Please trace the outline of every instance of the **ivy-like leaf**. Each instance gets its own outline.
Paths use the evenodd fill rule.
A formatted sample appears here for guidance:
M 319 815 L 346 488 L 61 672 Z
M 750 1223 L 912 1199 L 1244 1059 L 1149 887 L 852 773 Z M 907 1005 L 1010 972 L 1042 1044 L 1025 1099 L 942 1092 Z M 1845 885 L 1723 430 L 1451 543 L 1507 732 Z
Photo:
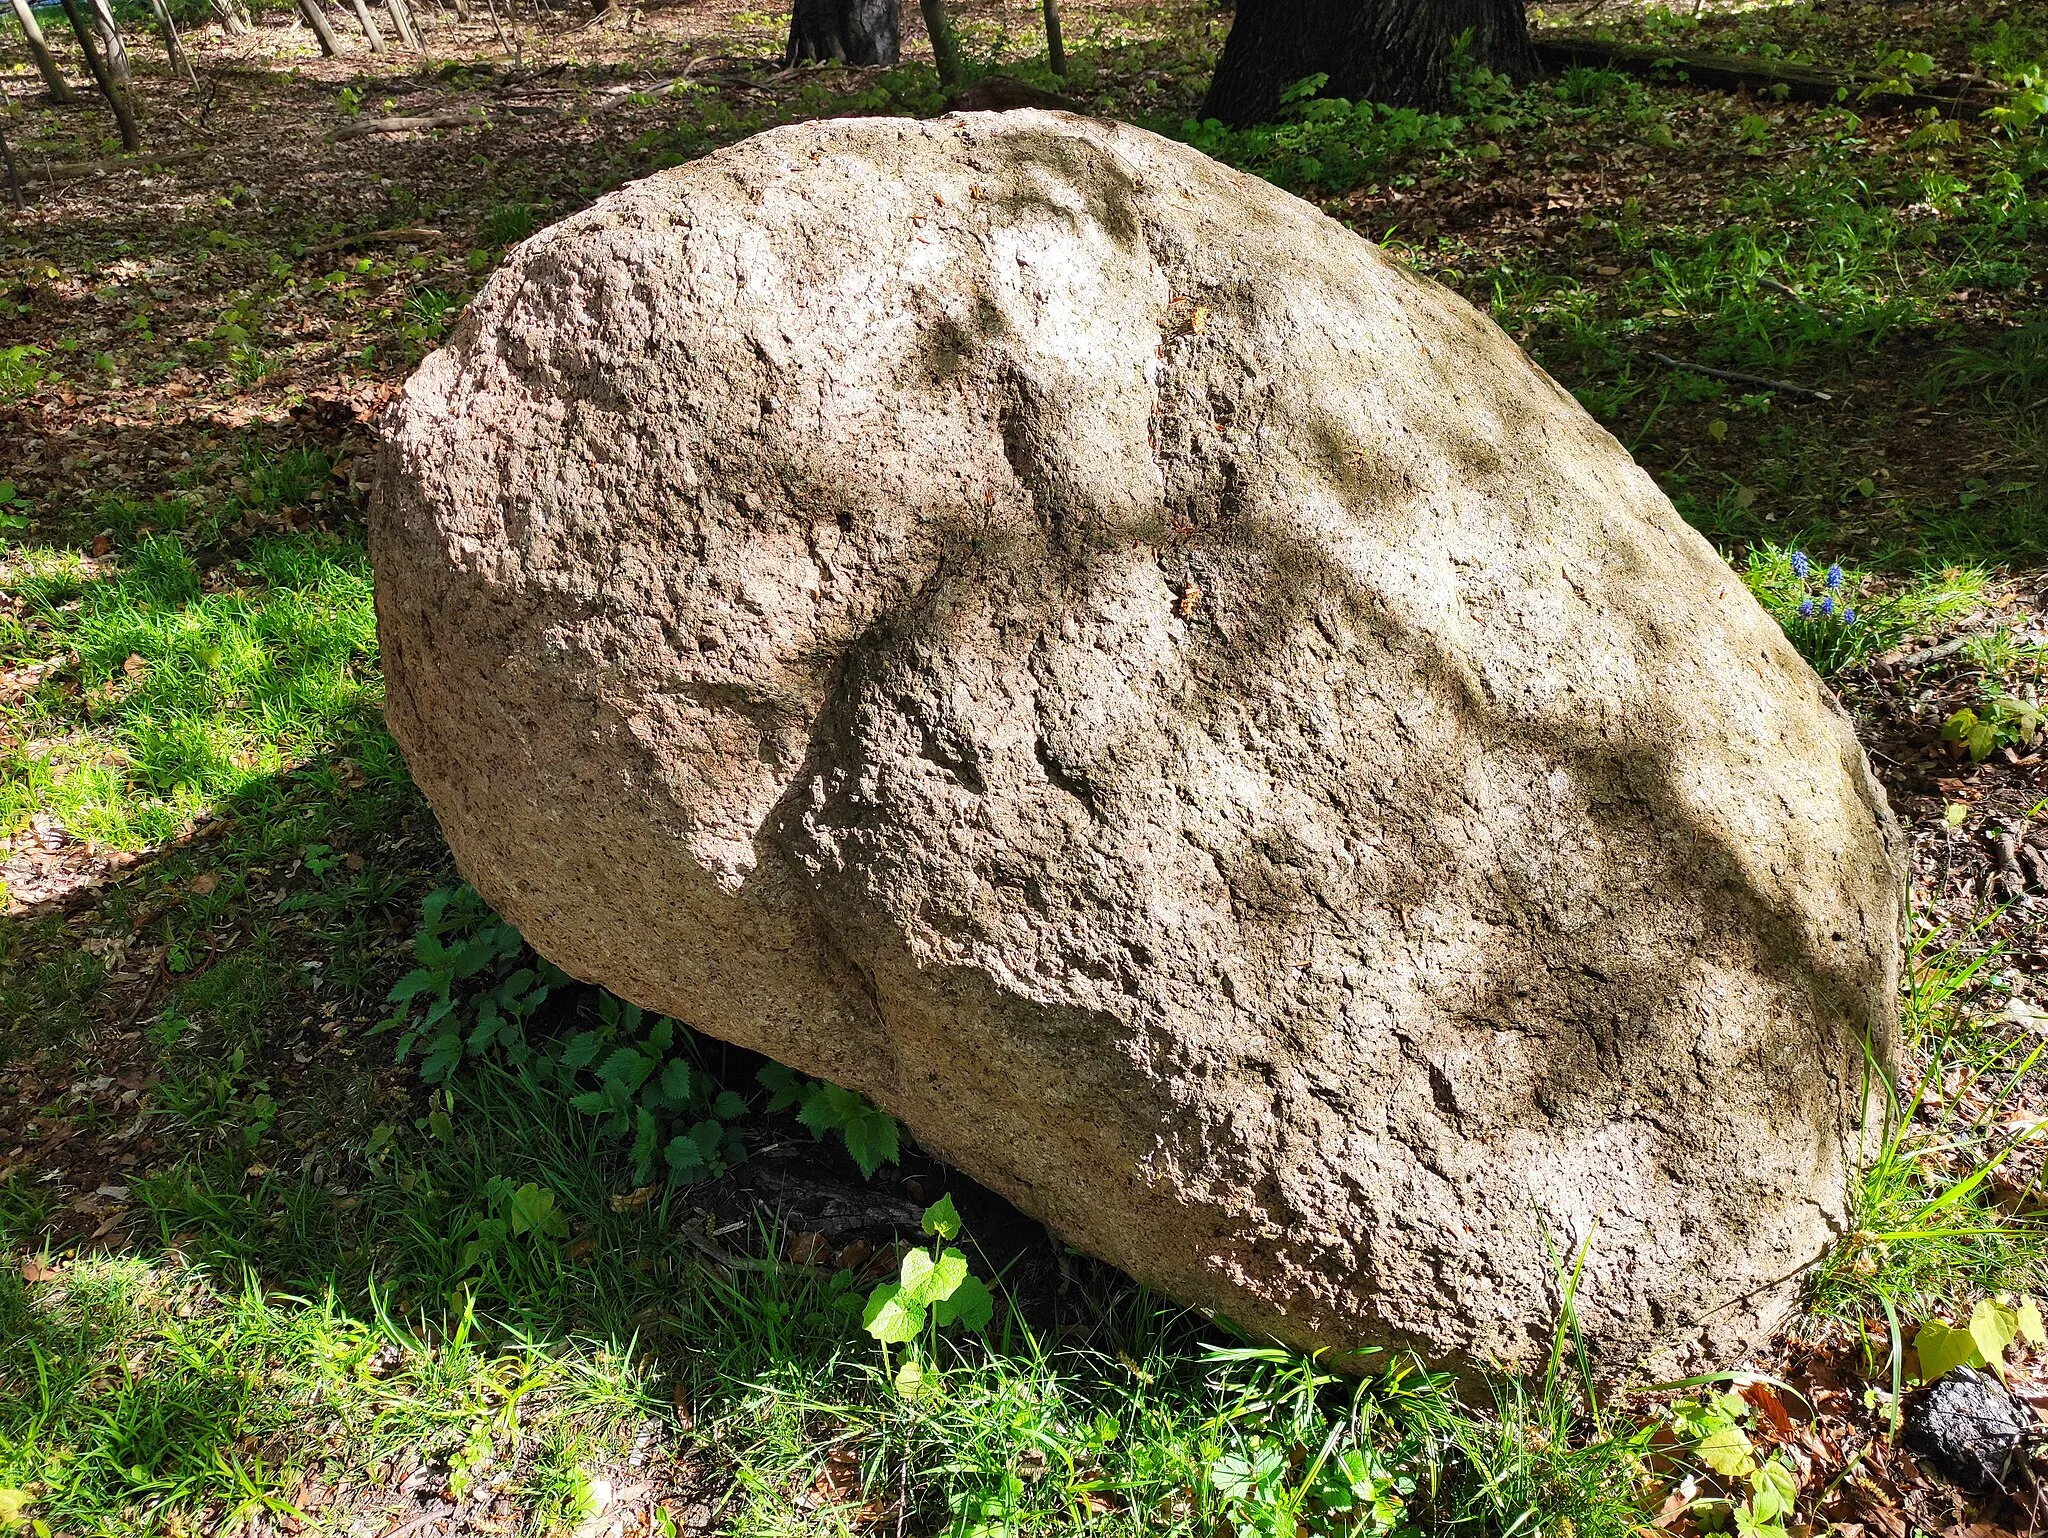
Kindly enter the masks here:
M 1960 1365 L 1981 1366 L 1984 1361 L 1969 1330 L 1954 1328 L 1939 1320 L 1929 1320 L 1921 1326 L 1915 1337 L 1915 1346 L 1920 1360 L 1921 1378 L 1924 1383 L 1931 1383 Z
M 986 1330 L 993 1316 L 993 1299 L 984 1283 L 970 1275 L 963 1278 L 947 1298 L 934 1304 L 932 1314 L 934 1321 L 942 1328 L 957 1322 L 970 1330 L 978 1332 Z
M 924 1309 L 913 1302 L 904 1300 L 900 1286 L 885 1283 L 877 1287 L 870 1297 L 863 1314 L 863 1326 L 872 1337 L 884 1344 L 903 1344 L 915 1339 L 924 1326 Z
M 1973 1310 L 1967 1332 L 1984 1362 L 2002 1381 L 2004 1377 L 2004 1353 L 2018 1332 L 2018 1318 L 2016 1310 L 1990 1298 L 1979 1301 Z
M 945 1193 L 940 1199 L 925 1210 L 922 1220 L 923 1232 L 949 1241 L 958 1237 L 961 1231 L 962 1223 L 950 1193 Z
M 922 1250 L 912 1249 L 903 1256 L 899 1274 L 900 1288 L 907 1301 L 921 1309 L 930 1299 L 924 1290 L 936 1275 L 937 1265 L 931 1256 Z
M 1729 1425 L 1712 1432 L 1697 1444 L 1696 1451 L 1702 1462 L 1715 1472 L 1726 1477 L 1744 1477 L 1756 1468 L 1751 1442 L 1747 1434 L 1739 1426 Z

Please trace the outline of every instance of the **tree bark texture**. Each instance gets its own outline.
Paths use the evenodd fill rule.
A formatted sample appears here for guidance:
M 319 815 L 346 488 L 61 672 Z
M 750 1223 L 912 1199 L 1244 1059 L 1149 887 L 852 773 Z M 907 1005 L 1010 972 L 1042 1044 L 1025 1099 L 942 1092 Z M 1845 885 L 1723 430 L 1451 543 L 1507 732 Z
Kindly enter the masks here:
M 852 65 L 894 65 L 900 62 L 900 0 L 794 0 L 785 57 L 785 68 L 808 62 L 835 61 Z
M 141 148 L 139 131 L 126 93 L 115 80 L 94 38 L 94 26 L 81 9 L 79 0 L 61 0 L 62 6 L 91 74 L 115 117 L 124 149 L 132 153 Z
M 168 58 L 173 71 L 184 73 L 193 85 L 197 85 L 196 72 L 184 47 L 179 32 L 164 0 L 150 0 L 153 13 L 165 43 Z
M 424 49 L 415 23 L 406 0 L 387 0 L 387 7 L 395 28 L 404 46 L 416 53 L 423 53 Z
M 920 0 L 920 11 L 932 49 L 941 88 L 950 91 L 958 89 L 963 81 L 957 37 L 944 0 Z
M 115 81 L 125 88 L 132 83 L 132 67 L 125 44 L 107 0 L 91 0 L 92 10 L 106 63 Z
M 1529 73 L 1532 63 L 1524 0 L 1241 0 L 1202 112 L 1237 127 L 1272 119 L 1285 90 L 1318 73 L 1328 77 L 1320 95 L 1436 109 L 1446 103 L 1450 64 L 1459 36 L 1470 32 L 1469 60 L 1518 78 Z
M 211 0 L 211 9 L 217 21 L 228 36 L 238 36 L 248 30 L 230 0 Z
M 351 0 L 352 7 L 372 54 L 381 54 L 387 50 L 380 31 L 371 15 L 365 0 Z
M 338 56 L 342 51 L 320 0 L 299 0 L 300 12 L 313 31 L 323 54 L 329 57 Z
M 63 73 L 56 63 L 28 0 L 11 0 L 14 15 L 23 33 L 26 44 L 51 101 L 59 103 L 71 103 L 77 98 Z

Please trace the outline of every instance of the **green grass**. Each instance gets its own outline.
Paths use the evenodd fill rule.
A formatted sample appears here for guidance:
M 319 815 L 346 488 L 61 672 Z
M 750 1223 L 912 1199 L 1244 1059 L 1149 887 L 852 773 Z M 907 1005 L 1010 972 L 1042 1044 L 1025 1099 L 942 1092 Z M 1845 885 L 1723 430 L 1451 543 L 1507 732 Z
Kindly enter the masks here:
M 0 549 L 0 598 L 13 600 L 13 617 L 0 619 L 0 666 L 54 663 L 27 697 L 0 709 L 0 833 L 18 833 L 38 811 L 54 815 L 73 836 L 120 848 L 143 848 L 180 832 L 198 817 L 315 756 L 344 754 L 362 744 L 379 704 L 369 563 L 359 535 L 276 533 L 250 539 L 229 559 L 203 569 L 194 549 L 211 527 L 193 534 L 154 528 L 102 559 L 51 546 Z M 327 478 L 325 461 L 301 453 L 253 461 L 248 478 L 259 509 L 296 506 Z

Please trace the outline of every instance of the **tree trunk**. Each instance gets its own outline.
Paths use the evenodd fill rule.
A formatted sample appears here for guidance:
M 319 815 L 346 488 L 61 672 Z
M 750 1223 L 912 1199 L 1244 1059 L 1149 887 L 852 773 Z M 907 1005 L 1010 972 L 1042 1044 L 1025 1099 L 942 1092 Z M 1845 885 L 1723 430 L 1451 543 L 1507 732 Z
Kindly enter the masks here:
M 50 101 L 68 104 L 76 100 L 76 96 L 54 59 L 28 0 L 12 0 L 12 8 L 38 72 L 42 78 Z
M 1437 109 L 1446 104 L 1450 66 L 1460 35 L 1471 33 L 1467 59 L 1511 76 L 1526 76 L 1532 66 L 1524 0 L 1240 0 L 1230 34 L 1203 107 L 1203 115 L 1239 127 L 1273 118 L 1284 91 L 1318 73 L 1328 77 L 1319 95 Z
M 62 6 L 91 73 L 102 94 L 108 102 L 117 123 L 124 149 L 132 153 L 140 149 L 141 140 L 131 106 L 125 93 L 115 80 L 94 39 L 94 28 L 80 8 L 80 0 L 61 0 Z
M 4 127 L 0 127 L 0 157 L 4 157 L 11 197 L 15 207 L 19 209 L 26 205 L 21 174 L 4 133 Z M 0 97 L 4 97 L 4 90 L 0 90 Z
M 944 0 L 920 0 L 920 10 L 933 51 L 939 82 L 942 89 L 950 92 L 959 89 L 963 82 L 957 38 Z
M 197 86 L 196 72 L 184 47 L 174 21 L 164 0 L 151 0 L 152 9 L 165 43 L 167 54 L 174 72 L 182 70 L 193 85 Z
M 231 37 L 241 35 L 246 29 L 230 0 L 211 0 L 211 8 L 215 17 L 225 34 Z
M 387 0 L 388 10 L 403 45 L 415 53 L 424 52 L 407 0 Z
M 127 50 L 107 0 L 92 0 L 92 9 L 107 65 L 115 81 L 124 88 L 132 84 L 132 69 Z
M 330 57 L 339 56 L 343 51 L 333 31 L 321 0 L 298 0 L 300 12 L 314 32 L 323 55 Z
M 367 41 L 370 51 L 374 54 L 380 54 L 386 51 L 386 45 L 369 11 L 365 0 L 352 0 L 352 7 Z
M 1054 75 L 1064 78 L 1067 73 L 1060 14 L 1057 0 L 1043 0 L 1043 12 L 1046 36 L 1049 68 Z
M 900 0 L 794 0 L 785 55 L 785 68 L 808 62 L 836 61 L 853 65 L 895 65 L 900 62 Z

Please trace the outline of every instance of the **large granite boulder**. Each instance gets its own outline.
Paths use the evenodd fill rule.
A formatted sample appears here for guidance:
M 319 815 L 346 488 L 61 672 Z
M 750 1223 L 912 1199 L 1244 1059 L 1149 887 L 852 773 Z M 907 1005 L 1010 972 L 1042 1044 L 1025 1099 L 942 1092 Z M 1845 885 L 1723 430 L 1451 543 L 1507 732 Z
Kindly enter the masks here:
M 1078 1244 L 1178 1298 L 1300 1347 L 1406 1346 L 1459 1368 L 1540 1363 L 1557 1316 L 1560 1267 L 1587 1246 L 1577 1309 L 1604 1373 L 1724 1360 L 1760 1341 L 1843 1222 L 1873 1074 L 1892 1054 L 1902 897 L 1900 838 L 1842 710 L 1726 567 L 1619 446 L 1487 319 L 1299 200 L 1134 128 L 1029 111 L 790 126 L 622 189 L 517 249 L 391 415 L 372 528 L 390 722 L 467 875 L 552 961 L 645 1005 L 871 1095 L 926 1144 Z

